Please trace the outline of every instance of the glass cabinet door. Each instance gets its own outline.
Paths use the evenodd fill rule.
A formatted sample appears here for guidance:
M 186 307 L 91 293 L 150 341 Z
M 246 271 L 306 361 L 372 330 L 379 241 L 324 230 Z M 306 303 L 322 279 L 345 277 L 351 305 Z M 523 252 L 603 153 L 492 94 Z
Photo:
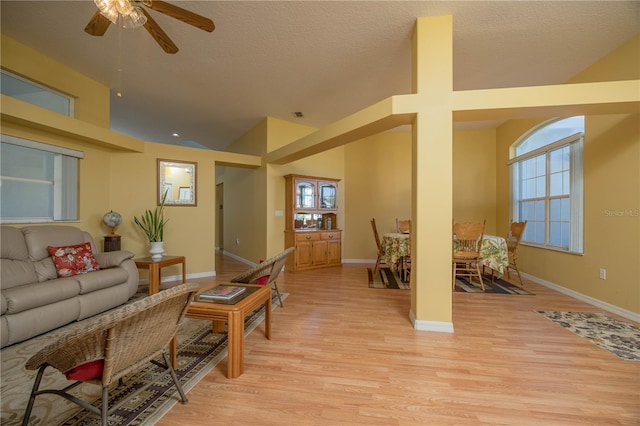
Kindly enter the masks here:
M 319 185 L 319 199 L 320 197 L 319 206 L 320 209 L 334 210 L 337 208 L 336 201 L 337 188 L 335 183 L 321 182 Z
M 316 195 L 316 187 L 315 182 L 305 181 L 296 181 L 296 185 L 295 206 L 296 209 L 315 209 Z

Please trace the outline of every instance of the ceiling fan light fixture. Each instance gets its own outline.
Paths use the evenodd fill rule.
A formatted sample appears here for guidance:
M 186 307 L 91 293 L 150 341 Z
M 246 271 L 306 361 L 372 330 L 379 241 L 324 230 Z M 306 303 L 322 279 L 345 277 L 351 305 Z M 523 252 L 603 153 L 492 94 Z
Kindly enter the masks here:
M 143 26 L 147 21 L 147 19 L 140 7 L 136 7 L 127 15 L 121 15 L 122 22 L 123 28 L 137 28 Z
M 121 17 L 122 26 L 126 28 L 136 28 L 142 26 L 146 23 L 147 19 L 140 7 L 133 5 L 130 0 L 94 0 L 94 2 L 99 9 L 101 14 L 114 24 L 118 22 L 118 17 Z
M 94 2 L 99 9 L 101 14 L 113 23 L 116 23 L 119 13 L 115 6 L 113 0 L 94 0 Z

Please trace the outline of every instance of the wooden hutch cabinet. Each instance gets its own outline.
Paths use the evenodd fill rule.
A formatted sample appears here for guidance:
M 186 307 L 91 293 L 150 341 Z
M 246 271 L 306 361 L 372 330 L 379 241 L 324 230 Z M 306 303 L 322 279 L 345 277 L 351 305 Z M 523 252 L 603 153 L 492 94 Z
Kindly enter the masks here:
M 341 265 L 341 230 L 337 229 L 337 197 L 338 179 L 314 177 L 290 174 L 285 176 L 286 186 L 285 247 L 295 246 L 294 256 L 289 257 L 286 267 L 290 270 L 302 270 Z

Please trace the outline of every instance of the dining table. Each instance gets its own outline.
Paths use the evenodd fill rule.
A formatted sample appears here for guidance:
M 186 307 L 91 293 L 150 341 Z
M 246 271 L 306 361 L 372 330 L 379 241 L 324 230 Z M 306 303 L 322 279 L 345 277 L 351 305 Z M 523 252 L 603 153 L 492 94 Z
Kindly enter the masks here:
M 397 271 L 401 268 L 403 264 L 402 259 L 406 256 L 410 256 L 410 248 L 411 244 L 410 239 L 410 234 L 406 233 L 388 233 L 383 234 L 381 243 L 384 253 L 383 258 L 385 262 L 392 270 Z
M 507 268 L 509 263 L 508 256 L 508 247 L 505 237 L 485 234 L 483 237 L 480 254 L 481 265 L 496 271 L 499 277 L 503 275 Z M 383 234 L 381 244 L 384 251 L 384 261 L 392 270 L 397 271 L 402 265 L 402 258 L 410 255 L 410 246 L 411 248 L 410 234 L 406 233 L 387 233 Z
M 481 266 L 490 268 L 498 273 L 498 277 L 502 276 L 506 270 L 509 264 L 507 243 L 505 237 L 484 234 L 480 252 Z

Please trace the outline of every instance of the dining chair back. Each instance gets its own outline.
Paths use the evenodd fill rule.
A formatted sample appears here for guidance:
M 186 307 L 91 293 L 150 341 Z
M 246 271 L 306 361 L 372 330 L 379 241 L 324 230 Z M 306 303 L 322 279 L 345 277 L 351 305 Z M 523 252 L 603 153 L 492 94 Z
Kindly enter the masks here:
M 396 222 L 397 232 L 400 233 L 410 233 L 411 231 L 411 219 L 400 220 L 396 218 Z
M 385 263 L 384 260 L 384 250 L 382 246 L 381 242 L 377 228 L 375 218 L 371 218 L 371 225 L 375 240 L 377 249 L 377 256 L 376 263 L 374 269 L 374 275 L 377 274 L 380 268 L 381 264 Z
M 133 302 L 104 314 L 73 324 L 55 341 L 32 356 L 25 364 L 26 370 L 38 370 L 23 419 L 22 425 L 27 426 L 37 396 L 44 394 L 54 394 L 62 397 L 101 417 L 101 425 L 108 426 L 108 416 L 124 405 L 141 403 L 144 399 L 134 399 L 164 376 L 169 374 L 184 404 L 188 401 L 167 354 L 167 350 L 185 315 L 191 299 L 201 287 L 197 283 L 189 283 L 179 285 Z M 131 373 L 139 370 L 150 362 L 163 370 L 150 373 L 145 384 L 115 404 L 109 406 L 109 389 L 111 385 Z M 95 406 L 67 392 L 83 382 L 102 386 L 102 400 L 100 405 Z M 66 376 L 72 383 L 62 389 L 39 389 L 45 369 L 51 366 Z M 161 356 L 164 364 L 156 359 Z
M 486 220 L 481 223 L 453 223 L 453 230 L 452 277 L 452 285 L 454 290 L 456 283 L 456 277 L 462 277 L 477 278 L 483 291 L 485 290 L 480 267 L 480 254 Z
M 512 222 L 510 225 L 510 229 L 506 239 L 507 243 L 509 263 L 507 270 L 507 276 L 510 280 L 510 269 L 514 269 L 517 274 L 520 284 L 524 285 L 519 271 L 517 265 L 517 251 L 521 241 L 527 223 L 526 219 L 524 222 Z

